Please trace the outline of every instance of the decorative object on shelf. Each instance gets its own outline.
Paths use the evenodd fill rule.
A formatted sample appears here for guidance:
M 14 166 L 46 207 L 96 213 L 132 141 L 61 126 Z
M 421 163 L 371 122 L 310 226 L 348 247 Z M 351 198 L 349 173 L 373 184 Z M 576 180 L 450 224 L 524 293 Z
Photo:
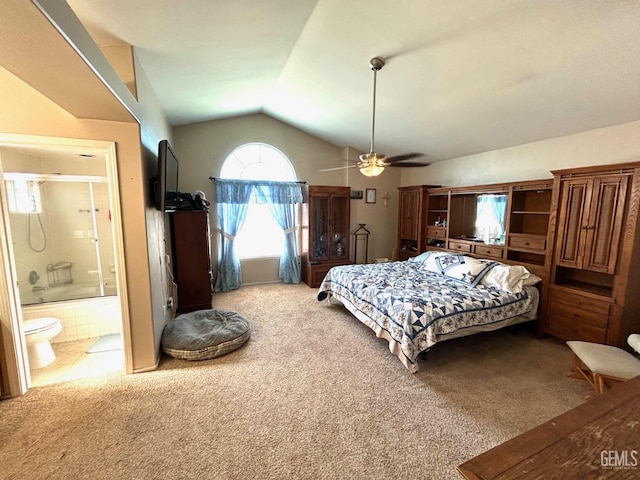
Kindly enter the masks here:
M 366 191 L 366 203 L 376 204 L 376 189 L 371 189 L 367 188 Z
M 390 194 L 387 191 L 383 197 L 382 197 L 384 201 L 384 206 L 387 207 L 388 207 L 388 203 L 391 198 Z
M 368 263 L 368 247 L 370 231 L 364 226 L 367 224 L 360 223 L 359 226 L 352 234 L 354 238 L 354 255 L 353 257 L 354 263 Z M 358 262 L 358 246 L 359 242 L 364 242 L 364 262 Z
M 361 190 L 351 190 L 350 194 L 350 198 L 353 199 L 362 199 L 363 197 L 363 191 Z

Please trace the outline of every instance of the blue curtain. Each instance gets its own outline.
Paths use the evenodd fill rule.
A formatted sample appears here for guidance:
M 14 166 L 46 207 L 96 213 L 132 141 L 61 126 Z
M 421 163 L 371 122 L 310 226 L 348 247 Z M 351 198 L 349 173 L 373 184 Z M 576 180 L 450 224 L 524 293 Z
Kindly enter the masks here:
M 507 196 L 500 194 L 484 194 L 477 197 L 476 235 L 476 236 L 485 240 L 499 238 L 505 231 L 505 219 Z
M 507 195 L 492 195 L 492 200 L 491 204 L 494 216 L 496 220 L 500 226 L 500 230 L 499 234 L 501 235 L 505 233 L 505 215 L 506 211 Z
M 298 242 L 298 229 L 296 211 L 296 204 L 300 204 L 304 201 L 300 184 L 286 182 L 266 182 L 256 187 L 257 202 L 269 204 L 273 217 L 284 232 L 285 243 L 279 266 L 279 277 L 286 283 L 301 283 L 301 260 Z
M 216 282 L 216 291 L 226 291 L 238 288 L 242 283 L 240 262 L 235 253 L 233 241 L 244 220 L 250 201 L 269 205 L 274 218 L 284 232 L 285 243 L 279 266 L 279 277 L 286 283 L 299 283 L 301 279 L 301 260 L 298 242 L 298 231 L 296 205 L 304 202 L 301 185 L 297 182 L 284 182 L 216 179 L 216 200 L 218 204 L 218 229 L 220 233 L 220 245 L 225 249 L 219 248 L 218 257 L 218 276 Z
M 241 265 L 236 253 L 234 244 L 235 236 L 242 225 L 245 219 L 253 187 L 245 182 L 230 180 L 216 180 L 217 228 L 219 234 L 217 259 L 218 263 L 215 290 L 224 292 L 239 288 L 242 282 Z

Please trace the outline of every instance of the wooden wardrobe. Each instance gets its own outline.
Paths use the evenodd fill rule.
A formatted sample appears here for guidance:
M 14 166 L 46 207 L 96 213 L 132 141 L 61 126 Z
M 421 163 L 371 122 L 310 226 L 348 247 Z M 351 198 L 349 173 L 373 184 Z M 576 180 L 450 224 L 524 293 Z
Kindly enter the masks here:
M 546 314 L 541 328 L 543 332 L 567 340 L 581 340 L 627 347 L 626 339 L 630 333 L 640 332 L 640 246 L 638 239 L 640 196 L 640 162 L 551 171 L 556 185 L 553 201 L 557 215 L 554 223 L 554 251 Z

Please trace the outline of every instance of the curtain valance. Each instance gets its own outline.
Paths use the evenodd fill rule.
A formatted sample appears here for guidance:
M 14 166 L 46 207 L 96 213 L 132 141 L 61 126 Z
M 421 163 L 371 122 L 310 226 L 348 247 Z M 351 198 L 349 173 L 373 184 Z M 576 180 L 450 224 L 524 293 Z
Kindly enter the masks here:
M 255 180 L 224 179 L 211 177 L 215 181 L 216 191 L 216 202 L 220 203 L 235 204 L 246 204 L 251 202 L 261 204 L 275 204 L 288 205 L 292 204 L 303 203 L 303 195 L 301 186 L 301 182 L 288 182 Z

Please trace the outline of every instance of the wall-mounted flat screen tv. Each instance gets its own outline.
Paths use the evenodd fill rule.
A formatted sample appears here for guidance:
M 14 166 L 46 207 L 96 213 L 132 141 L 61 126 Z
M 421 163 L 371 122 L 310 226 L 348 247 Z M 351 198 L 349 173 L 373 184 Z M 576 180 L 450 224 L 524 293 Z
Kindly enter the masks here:
M 176 210 L 177 204 L 177 200 L 179 196 L 178 184 L 179 162 L 168 140 L 163 140 L 159 142 L 158 153 L 158 191 L 157 195 L 159 203 L 158 208 L 164 212 Z

